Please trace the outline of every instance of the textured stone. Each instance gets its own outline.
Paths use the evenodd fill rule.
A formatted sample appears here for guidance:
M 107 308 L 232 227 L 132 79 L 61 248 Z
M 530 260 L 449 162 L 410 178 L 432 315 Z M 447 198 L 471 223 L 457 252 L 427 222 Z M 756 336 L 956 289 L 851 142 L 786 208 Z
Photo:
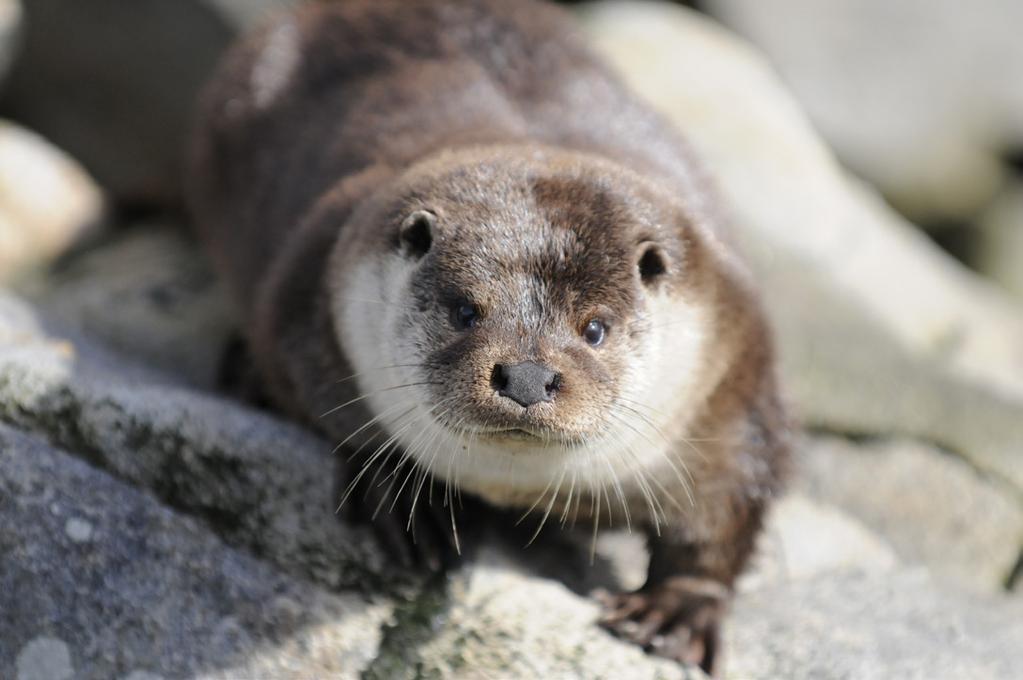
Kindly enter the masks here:
M 0 121 L 0 282 L 8 281 L 31 268 L 52 260 L 73 245 L 95 231 L 102 216 L 103 198 L 97 186 L 76 162 L 35 134 L 9 122 Z M 0 3 L 0 34 L 2 26 L 5 4 Z
M 383 567 L 374 545 L 336 520 L 329 445 L 300 428 L 220 397 L 187 389 L 174 377 L 136 364 L 128 357 L 111 353 L 82 339 L 72 342 L 42 333 L 39 320 L 13 298 L 0 295 L 0 419 L 40 433 L 133 484 L 147 488 L 175 507 L 200 517 L 231 543 L 254 550 L 287 571 L 332 587 L 361 582 Z
M 968 678 L 972 680 L 1003 680 L 1019 674 L 1019 651 L 1023 646 L 1023 601 L 1004 598 L 970 596 L 928 578 L 923 572 L 903 571 L 895 573 L 830 575 L 743 595 L 737 599 L 726 637 L 726 677 L 747 680 L 775 678 L 790 680 L 835 680 L 851 678 L 898 678 L 902 680 L 930 680 L 934 678 Z
M 1023 180 L 1017 179 L 1007 185 L 980 217 L 978 225 L 979 230 L 978 249 L 975 262 L 980 271 L 995 280 L 1019 300 L 1023 301 L 1023 221 Z
M 16 680 L 70 680 L 74 675 L 69 648 L 63 641 L 50 637 L 39 637 L 27 643 L 18 655 L 16 662 Z
M 67 337 L 84 337 L 102 342 L 107 348 L 179 378 L 187 384 L 210 388 L 215 383 L 230 332 L 235 326 L 233 316 L 213 276 L 180 225 L 136 224 L 94 249 L 70 261 L 57 270 L 24 286 L 23 291 L 54 330 Z
M 810 578 L 837 572 L 858 571 L 882 573 L 894 569 L 899 561 L 888 543 L 854 518 L 824 503 L 815 501 L 794 492 L 779 500 L 771 509 L 765 529 L 758 541 L 758 548 L 752 559 L 751 568 L 741 578 L 739 589 L 744 592 L 776 586 L 794 580 Z
M 998 189 L 1005 173 L 999 153 L 1023 148 L 1023 50 L 1016 27 L 1023 24 L 1023 5 L 1013 0 L 989 0 L 983 3 L 965 3 L 954 0 L 843 0 L 824 3 L 813 0 L 709 0 L 700 5 L 762 49 L 781 72 L 823 136 L 850 167 L 886 192 L 903 210 L 922 218 L 960 219 L 973 217 Z
M 836 438 L 815 439 L 800 458 L 796 485 L 817 499 L 833 503 L 850 513 L 887 539 L 905 561 L 923 563 L 939 576 L 958 581 L 962 586 L 997 592 L 1002 590 L 1023 546 L 1023 507 L 1017 494 L 977 473 L 959 459 L 923 444 L 903 441 L 850 443 Z
M 514 679 L 527 677 L 615 679 L 622 678 L 653 678 L 674 679 L 703 677 L 698 672 L 685 670 L 674 664 L 644 656 L 638 648 L 616 640 L 593 626 L 599 612 L 595 603 L 579 598 L 560 585 L 526 576 L 504 567 L 480 564 L 455 581 L 450 590 L 450 601 L 440 620 L 435 622 L 429 639 L 415 648 L 394 649 L 394 656 L 382 655 L 373 666 L 371 677 L 393 679 L 421 677 Z
M 152 498 L 37 440 L 0 425 L 0 612 L 0 676 L 19 680 L 106 679 L 149 671 L 168 677 L 354 677 L 375 656 L 381 628 L 393 609 L 386 599 L 331 593 L 303 581 L 290 579 L 256 559 L 227 547 L 198 522 L 175 515 Z M 63 531 L 68 522 L 84 517 L 95 527 L 93 540 L 85 544 Z

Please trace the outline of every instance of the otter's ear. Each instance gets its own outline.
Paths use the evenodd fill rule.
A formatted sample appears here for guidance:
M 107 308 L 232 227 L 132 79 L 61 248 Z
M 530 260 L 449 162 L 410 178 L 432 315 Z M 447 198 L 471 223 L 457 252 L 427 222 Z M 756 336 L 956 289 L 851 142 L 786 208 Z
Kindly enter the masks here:
M 668 271 L 668 256 L 660 245 L 650 242 L 639 243 L 637 261 L 637 266 L 640 278 L 643 284 L 647 286 L 652 286 L 661 280 Z
M 435 214 L 427 210 L 417 210 L 405 218 L 401 225 L 399 236 L 400 246 L 403 253 L 417 259 L 423 256 L 430 250 L 433 240 L 433 233 L 437 219 Z

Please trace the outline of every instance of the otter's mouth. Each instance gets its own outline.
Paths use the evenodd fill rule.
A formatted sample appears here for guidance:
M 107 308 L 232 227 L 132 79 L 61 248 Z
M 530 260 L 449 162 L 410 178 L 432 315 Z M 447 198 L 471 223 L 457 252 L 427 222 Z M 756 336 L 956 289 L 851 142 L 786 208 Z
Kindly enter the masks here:
M 484 433 L 485 436 L 498 439 L 509 439 L 517 441 L 528 441 L 537 442 L 542 441 L 546 438 L 538 433 L 522 428 L 508 428 L 506 429 L 496 429 Z
M 582 445 L 583 442 L 556 432 L 535 430 L 527 427 L 513 426 L 513 427 L 478 429 L 473 432 L 474 436 L 500 443 L 507 442 L 515 442 L 540 446 L 572 447 Z

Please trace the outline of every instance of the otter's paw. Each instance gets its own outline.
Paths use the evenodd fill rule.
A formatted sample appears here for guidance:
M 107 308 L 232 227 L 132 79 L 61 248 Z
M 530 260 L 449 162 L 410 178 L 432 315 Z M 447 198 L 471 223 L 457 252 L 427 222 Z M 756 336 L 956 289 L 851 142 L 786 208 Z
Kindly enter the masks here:
M 720 669 L 719 626 L 731 594 L 728 588 L 713 580 L 693 577 L 677 576 L 632 593 L 612 593 L 600 591 L 594 594 L 605 610 L 599 623 L 617 636 L 641 646 L 646 651 L 684 663 L 697 665 L 713 676 Z

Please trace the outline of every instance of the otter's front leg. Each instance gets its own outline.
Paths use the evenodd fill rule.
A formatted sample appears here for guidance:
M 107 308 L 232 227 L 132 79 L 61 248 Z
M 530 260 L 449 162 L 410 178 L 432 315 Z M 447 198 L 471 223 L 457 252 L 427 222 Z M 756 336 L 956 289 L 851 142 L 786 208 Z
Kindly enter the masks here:
M 713 539 L 698 540 L 688 531 L 662 527 L 660 535 L 648 530 L 651 559 L 646 583 L 637 591 L 630 593 L 598 593 L 597 598 L 605 608 L 601 624 L 618 636 L 639 645 L 649 652 L 684 663 L 697 665 L 711 675 L 717 675 L 721 670 L 720 625 L 731 599 L 733 585 L 748 557 L 761 522 L 762 508 L 747 506 L 741 517 L 733 515 Z

